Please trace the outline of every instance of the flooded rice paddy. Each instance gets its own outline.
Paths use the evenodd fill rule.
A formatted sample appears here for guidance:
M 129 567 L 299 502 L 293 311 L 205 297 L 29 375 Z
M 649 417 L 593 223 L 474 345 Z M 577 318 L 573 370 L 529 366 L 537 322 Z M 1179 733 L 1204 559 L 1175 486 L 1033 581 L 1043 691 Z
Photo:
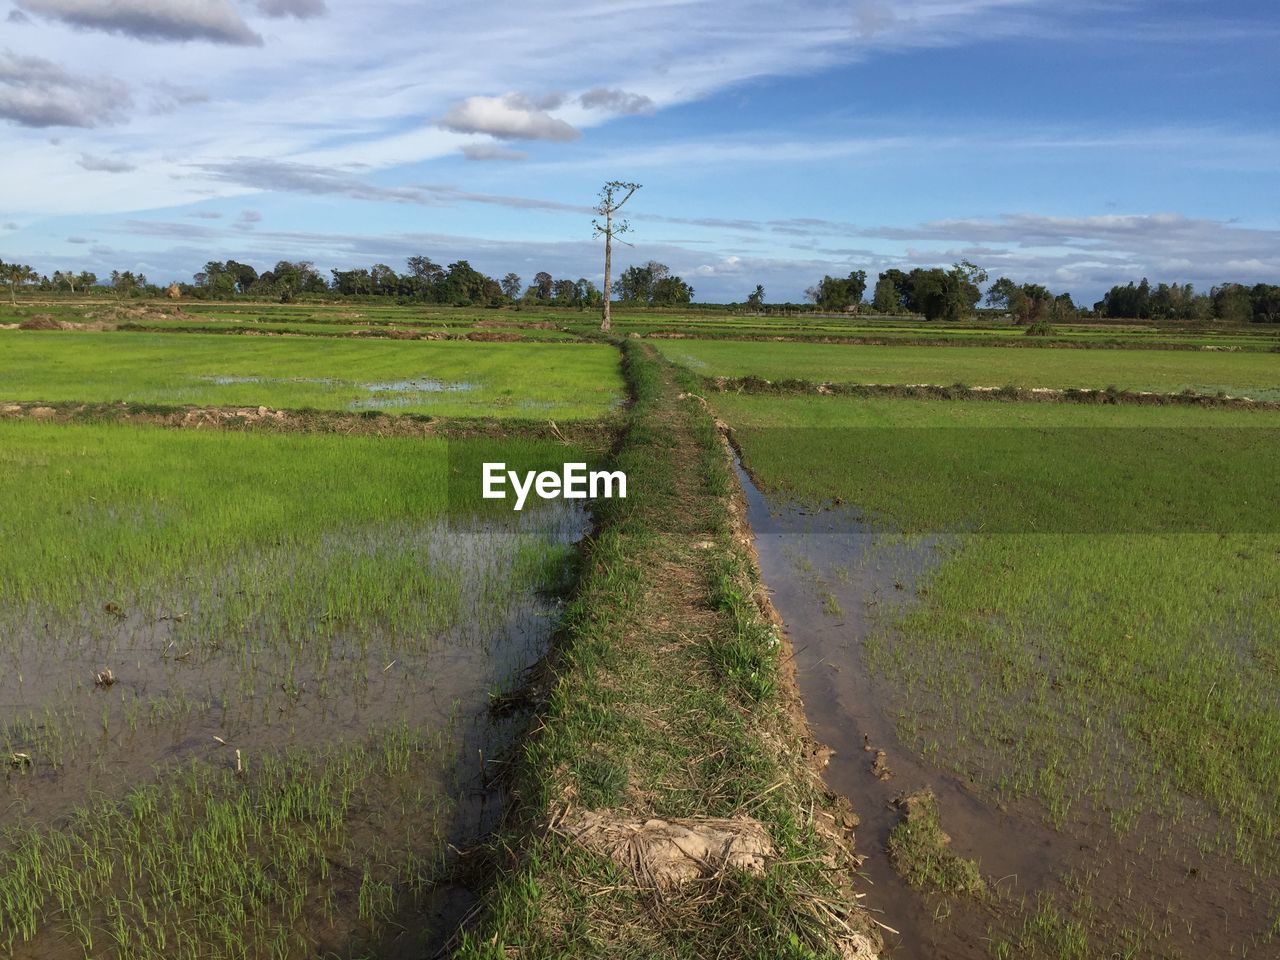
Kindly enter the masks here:
M 1212 837 L 1232 828 L 1202 803 L 1179 792 L 1166 808 L 1136 812 L 1119 826 L 1122 809 L 1103 795 L 1058 815 L 1022 791 L 990 789 L 999 777 L 1000 758 L 988 758 L 962 727 L 948 727 L 947 712 L 930 700 L 927 684 L 903 685 L 885 663 L 893 657 L 893 631 L 932 588 L 938 572 L 960 547 L 955 535 L 900 536 L 877 533 L 858 512 L 843 506 L 812 506 L 767 498 L 737 464 L 765 584 L 793 642 L 797 678 L 815 737 L 835 750 L 825 775 L 830 787 L 849 798 L 862 821 L 856 840 L 868 884 L 865 903 L 896 932 L 886 934 L 892 958 L 1085 957 L 1273 956 L 1280 919 L 1272 865 L 1240 863 Z M 899 874 L 888 852 L 890 834 L 904 819 L 903 799 L 926 789 L 936 796 L 950 854 L 975 862 L 982 877 L 982 891 L 969 895 L 913 887 Z M 1150 785 L 1137 758 L 1132 769 L 1108 774 L 1136 794 Z M 977 699 L 993 678 L 953 677 Z M 1018 737 L 1016 726 L 999 736 Z M 1028 696 L 1015 688 L 1005 696 Z
M 503 804 L 497 781 L 516 721 L 495 708 L 545 652 L 588 514 L 563 502 L 520 513 L 478 515 L 443 499 L 443 448 L 428 443 L 177 434 L 134 429 L 10 426 L 6 458 L 14 495 L 44 499 L 9 514 L 5 534 L 16 548 L 0 570 L 0 953 L 23 958 L 263 956 L 424 956 L 448 934 L 472 898 L 452 850 L 465 850 L 490 829 Z M 185 463 L 186 471 L 168 475 L 157 458 L 162 449 Z

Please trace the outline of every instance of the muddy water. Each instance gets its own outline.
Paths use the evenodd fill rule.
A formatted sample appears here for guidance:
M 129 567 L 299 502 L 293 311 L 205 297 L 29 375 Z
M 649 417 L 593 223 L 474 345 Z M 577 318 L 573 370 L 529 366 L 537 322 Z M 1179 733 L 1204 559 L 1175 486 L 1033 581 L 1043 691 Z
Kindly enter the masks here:
M 794 504 L 773 509 L 738 461 L 734 463 L 746 498 L 762 575 L 794 646 L 796 674 L 810 724 L 817 739 L 835 751 L 825 775 L 830 787 L 848 798 L 862 821 L 855 841 L 869 885 L 864 903 L 895 931 L 885 934 L 895 960 L 989 957 L 988 918 L 976 912 L 963 923 L 935 924 L 938 905 L 908 886 L 890 864 L 885 848 L 891 830 L 902 819 L 897 797 L 928 787 L 937 795 L 955 853 L 979 860 L 984 875 L 997 878 L 1003 891 L 1014 895 L 1038 888 L 1048 879 L 1064 840 L 1035 823 L 991 808 L 971 793 L 961 781 L 924 763 L 898 739 L 892 706 L 864 665 L 861 644 L 873 608 L 904 604 L 945 545 L 933 538 L 886 545 L 851 513 L 837 509 L 811 510 Z M 884 750 L 891 776 L 883 780 L 872 770 L 877 750 Z

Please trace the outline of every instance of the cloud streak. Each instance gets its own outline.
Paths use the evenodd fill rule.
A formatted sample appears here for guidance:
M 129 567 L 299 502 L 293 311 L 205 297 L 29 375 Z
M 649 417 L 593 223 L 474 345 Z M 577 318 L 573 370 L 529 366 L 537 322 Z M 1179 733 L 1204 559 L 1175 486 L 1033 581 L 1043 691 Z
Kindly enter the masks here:
M 21 56 L 6 50 L 0 52 L 0 117 L 28 127 L 42 128 L 62 126 L 87 128 L 121 121 L 132 104 L 132 99 L 125 85 L 112 78 L 71 73 L 51 61 L 36 56 Z
M 328 13 L 328 8 L 324 0 L 256 0 L 255 7 L 263 15 L 272 18 L 285 18 L 289 17 L 300 20 L 310 19 L 323 16 Z
M 96 172 L 117 173 L 123 173 L 135 170 L 137 166 L 127 161 L 116 158 L 96 156 L 88 154 L 82 154 L 76 163 L 85 170 Z
M 228 0 L 16 0 L 18 6 L 27 12 L 79 28 L 123 35 L 150 42 L 179 42 L 200 40 L 231 45 L 262 45 L 262 38 L 248 26 Z

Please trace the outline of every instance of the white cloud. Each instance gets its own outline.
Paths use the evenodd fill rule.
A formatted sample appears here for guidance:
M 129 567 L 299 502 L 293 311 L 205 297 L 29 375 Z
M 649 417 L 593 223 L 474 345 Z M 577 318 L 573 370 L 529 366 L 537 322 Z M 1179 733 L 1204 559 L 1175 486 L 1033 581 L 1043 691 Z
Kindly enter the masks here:
M 652 99 L 645 95 L 601 87 L 596 87 L 578 96 L 578 103 L 588 109 L 600 109 L 619 114 L 648 114 L 654 112 L 656 105 Z
M 439 121 L 440 127 L 457 133 L 486 134 L 501 139 L 571 141 L 580 137 L 580 132 L 563 120 L 553 117 L 547 111 L 555 106 L 543 106 L 546 101 L 534 101 L 520 94 L 509 93 L 501 97 L 472 96 L 453 106 Z

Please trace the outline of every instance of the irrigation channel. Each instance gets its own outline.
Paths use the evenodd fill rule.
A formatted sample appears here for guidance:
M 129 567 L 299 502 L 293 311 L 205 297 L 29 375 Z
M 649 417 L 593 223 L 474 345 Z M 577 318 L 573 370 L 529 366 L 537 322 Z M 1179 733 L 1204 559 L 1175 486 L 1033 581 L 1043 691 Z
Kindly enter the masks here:
M 493 829 L 505 803 L 496 772 L 520 722 L 493 709 L 494 699 L 523 685 L 523 674 L 543 656 L 560 613 L 555 583 L 519 570 L 521 560 L 578 543 L 590 524 L 588 511 L 563 501 L 502 521 L 450 518 L 419 524 L 331 532 L 308 558 L 268 550 L 211 579 L 197 577 L 105 604 L 99 596 L 69 609 L 0 610 L 0 746 L 7 756 L 29 758 L 0 770 L 0 838 L 38 837 L 48 831 L 111 836 L 118 819 L 97 827 L 84 802 L 104 812 L 157 800 L 163 819 L 178 796 L 199 804 L 169 782 L 217 786 L 244 763 L 243 785 L 266 794 L 251 803 L 271 804 L 272 781 L 284 790 L 310 767 L 273 767 L 283 756 L 324 757 L 320 783 L 335 782 L 350 814 L 342 829 L 350 842 L 323 848 L 330 880 L 305 894 L 305 905 L 268 921 L 289 928 L 289 944 L 309 943 L 317 956 L 374 949 L 381 958 L 428 956 L 449 937 L 475 897 L 448 867 L 448 848 L 468 848 Z M 402 604 L 395 618 L 336 616 L 313 596 L 327 586 L 317 574 L 316 557 L 352 569 L 365 565 L 408 577 L 407 597 L 442 589 L 449 599 L 443 616 Z M 117 880 L 86 896 L 74 920 L 68 907 L 39 909 L 50 921 L 16 944 L 15 958 L 76 958 L 89 953 L 68 928 L 105 940 L 115 903 L 130 903 Z M 411 899 L 389 892 L 405 880 L 370 888 L 368 866 L 404 855 L 421 863 Z M 389 891 L 373 937 L 368 939 L 369 889 Z M 161 908 L 153 923 L 196 926 L 188 915 Z M 379 774 L 387 756 L 401 753 L 409 759 L 393 773 Z M 213 948 L 202 929 L 190 955 Z M 301 588 L 306 603 L 288 607 L 283 601 Z M 264 945 L 246 940 L 237 946 L 249 955 Z M 202 828 L 210 811 L 191 807 Z M 153 816 L 144 829 L 165 829 Z
M 1111 932 L 1160 927 L 1157 943 L 1145 943 L 1115 956 L 1231 956 L 1268 922 L 1267 899 L 1239 877 L 1214 871 L 1215 881 L 1205 884 L 1185 862 L 1204 863 L 1186 838 L 1152 823 L 1146 829 L 1170 846 L 1163 860 L 1146 852 L 1142 834 L 1122 840 L 1097 822 L 1077 821 L 1060 831 L 1049 827 L 1036 806 L 996 803 L 969 786 L 961 776 L 931 763 L 900 740 L 895 718 L 913 705 L 895 702 L 883 682 L 867 669 L 862 643 L 875 615 L 911 602 L 948 545 L 940 537 L 886 538 L 874 532 L 847 506 L 814 507 L 772 501 L 758 488 L 736 454 L 733 462 L 744 495 L 763 581 L 793 643 L 797 681 L 813 736 L 834 751 L 824 775 L 829 787 L 848 798 L 861 820 L 856 839 L 864 877 L 870 882 L 864 903 L 897 932 L 886 934 L 886 956 L 892 960 L 990 960 L 997 942 L 1014 943 L 1043 895 L 1066 907 L 1082 892 L 1102 907 Z M 980 896 L 948 896 L 912 888 L 894 867 L 886 847 L 891 832 L 903 820 L 903 797 L 927 789 L 935 795 L 951 853 L 976 861 L 990 893 Z M 1265 945 L 1242 956 L 1276 956 Z M 1080 875 L 1092 878 L 1086 890 L 1075 885 Z

